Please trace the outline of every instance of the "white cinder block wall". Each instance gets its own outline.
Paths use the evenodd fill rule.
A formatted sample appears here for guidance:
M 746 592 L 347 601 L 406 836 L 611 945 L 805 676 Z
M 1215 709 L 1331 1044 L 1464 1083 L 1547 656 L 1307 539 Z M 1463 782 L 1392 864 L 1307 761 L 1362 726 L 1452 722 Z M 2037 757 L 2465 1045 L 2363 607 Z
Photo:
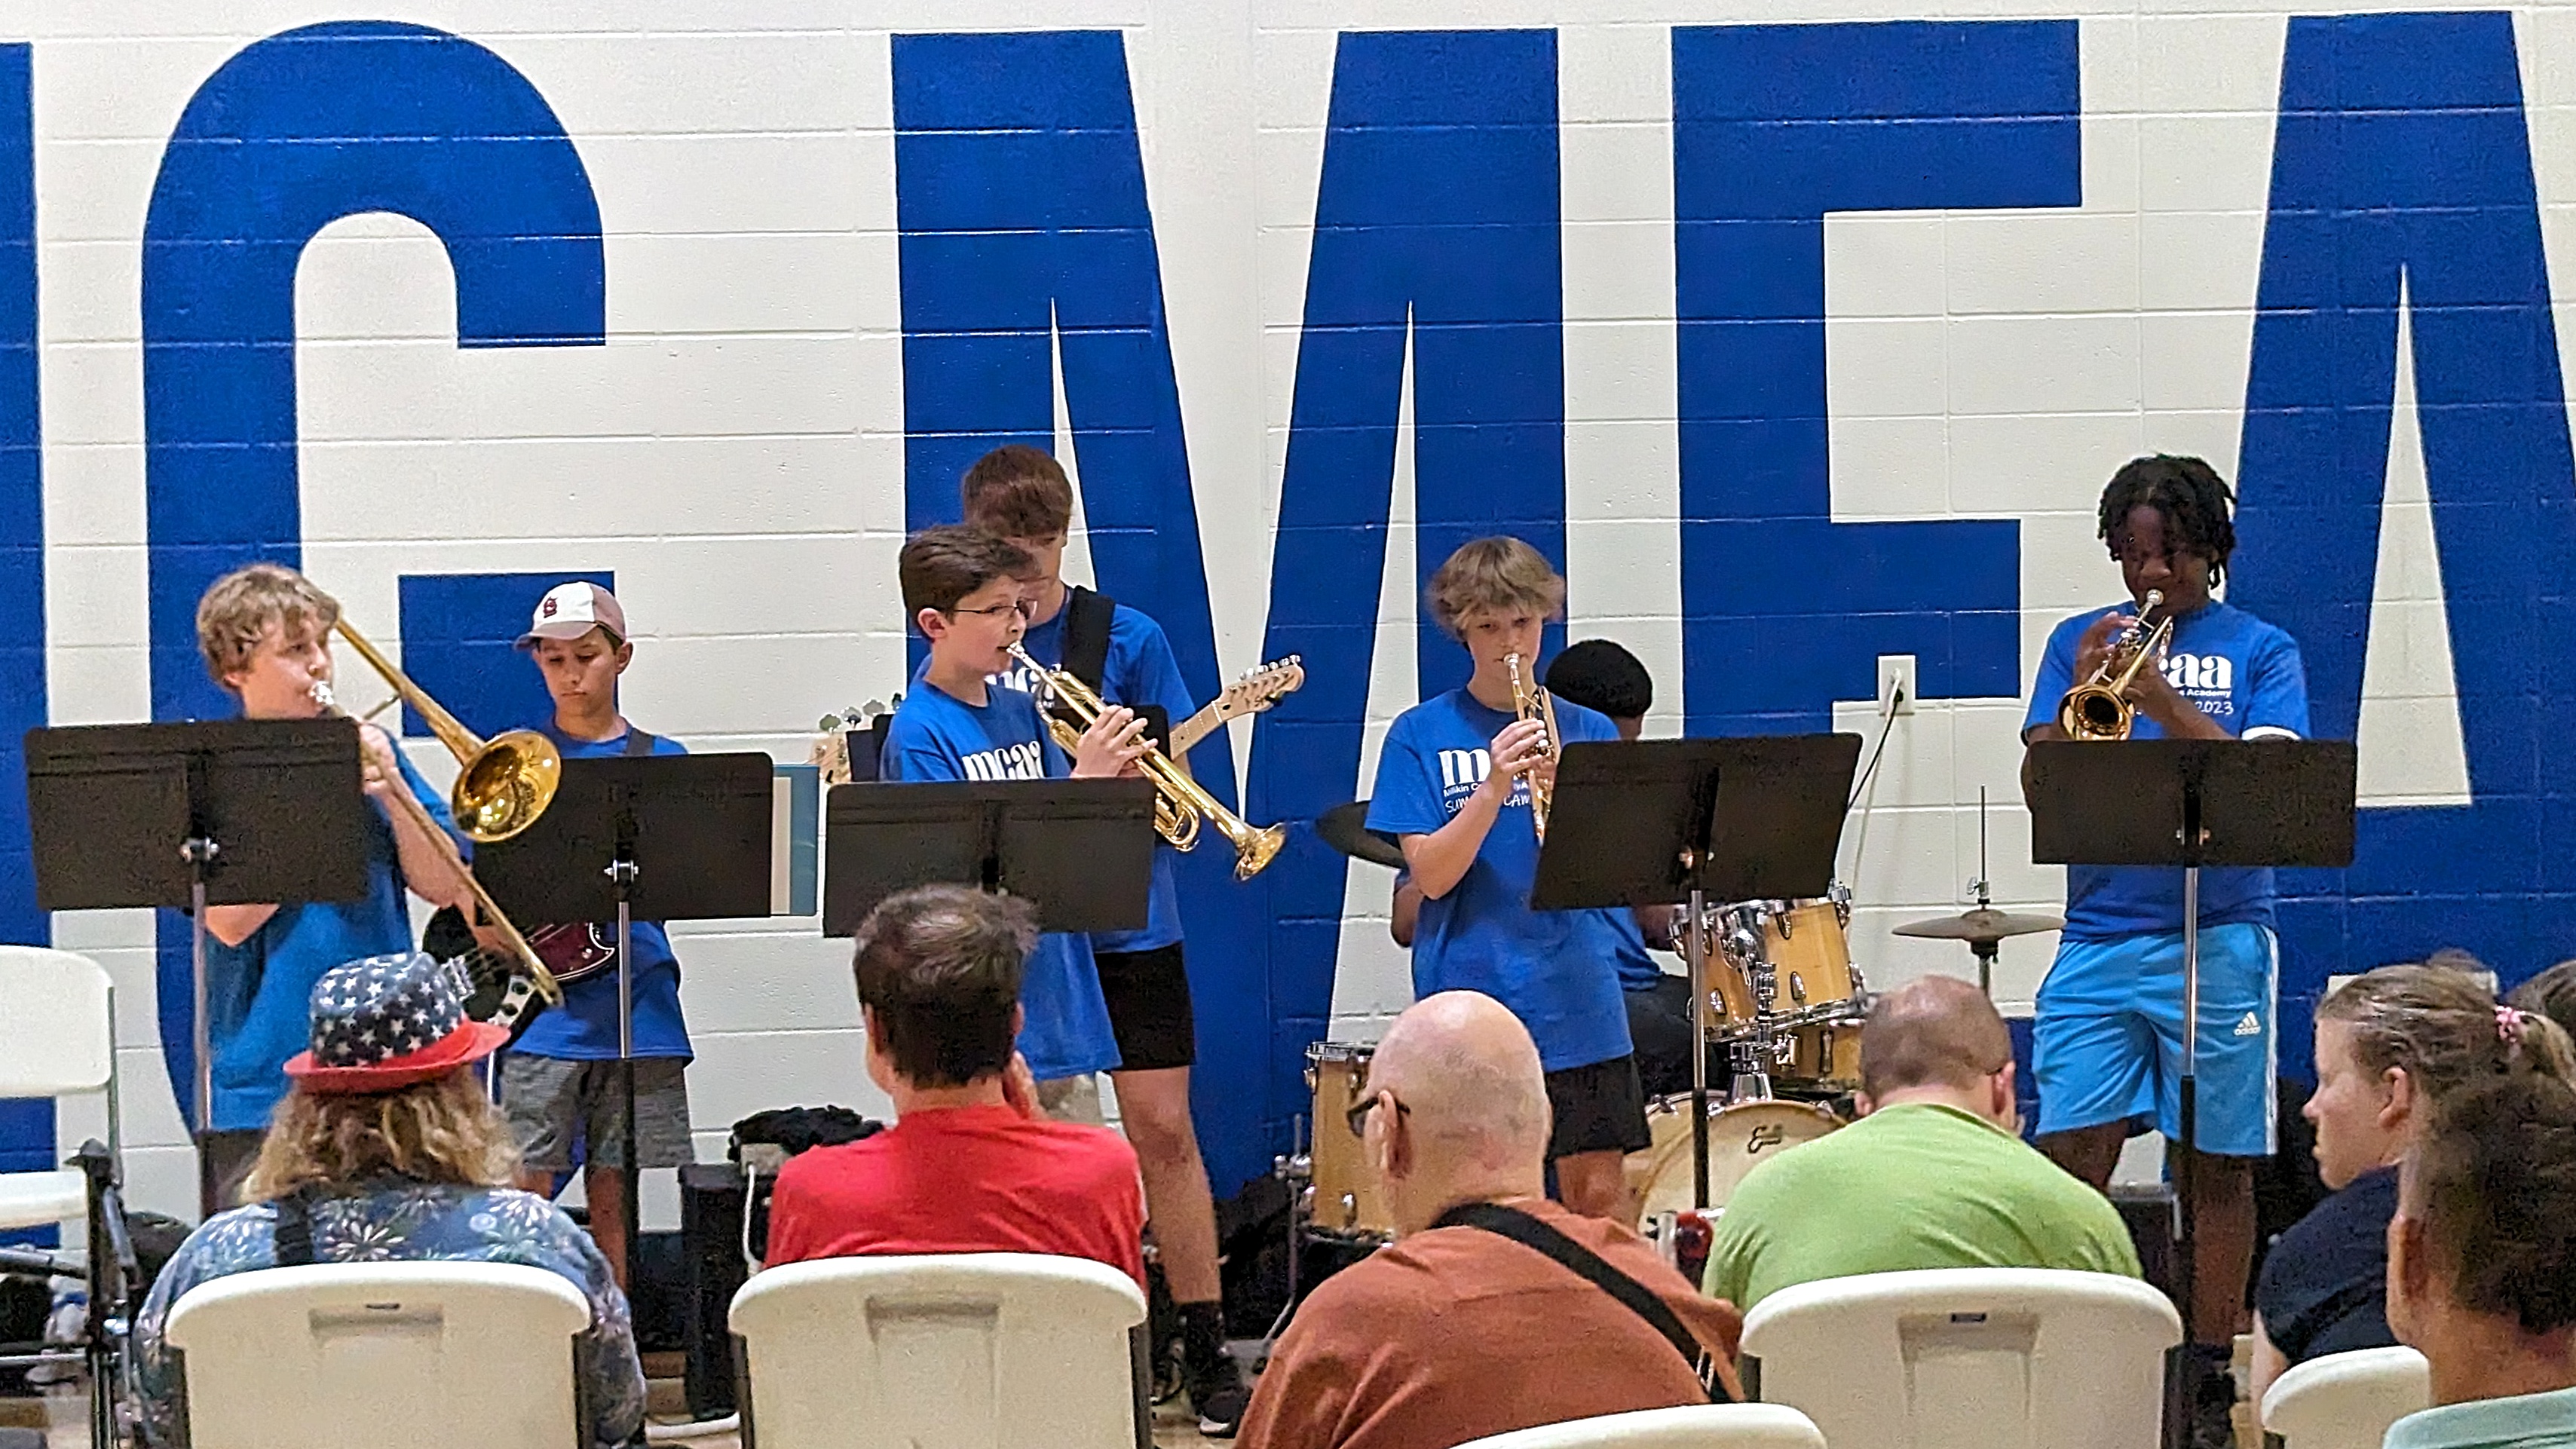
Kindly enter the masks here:
M 2117 596 L 2091 514 L 2100 481 L 2140 451 L 2197 452 L 2235 473 L 2287 19 L 2275 5 L 1786 0 L 1416 3 L 1405 0 L 974 0 L 954 4 L 413 1 L 357 12 L 264 0 L 20 0 L 0 38 L 33 42 L 50 715 L 70 724 L 149 717 L 140 281 L 142 224 L 166 140 L 193 91 L 242 45 L 305 22 L 362 15 L 439 26 L 490 47 L 544 94 L 580 152 L 600 205 L 608 270 L 606 347 L 458 350 L 448 260 L 423 226 L 384 214 L 339 221 L 309 247 L 296 280 L 305 564 L 365 628 L 394 633 L 397 574 L 612 567 L 638 630 L 627 712 L 696 748 L 759 749 L 800 761 L 816 716 L 899 688 L 905 661 L 892 563 L 903 529 L 904 409 L 889 48 L 897 31 L 1114 28 L 1125 37 L 1221 662 L 1229 675 L 1260 658 L 1337 35 L 1356 29 L 1548 27 L 1559 37 L 1570 637 L 1618 637 L 1657 674 L 1656 734 L 1679 728 L 1681 648 L 1671 25 L 1997 16 L 2081 19 L 2083 204 L 2042 210 L 1850 213 L 1827 223 L 1828 392 L 1836 519 L 2019 519 L 2023 683 L 2058 617 Z M 1895 726 L 1876 780 L 1844 840 L 1854 953 L 1876 985 L 1972 966 L 1961 948 L 1890 937 L 1900 920 L 1960 908 L 1977 867 L 1979 790 L 1990 796 L 1991 874 L 2000 903 L 2048 909 L 2062 873 L 2031 865 L 2017 779 L 2019 701 L 1928 699 Z M 701 1156 L 720 1156 L 727 1124 L 758 1107 L 831 1101 L 882 1110 L 863 1073 L 843 949 L 805 920 L 676 930 L 698 1058 L 690 1078 Z M 2469 791 L 2410 379 L 2401 391 L 2361 734 L 2366 803 L 2462 803 Z M 157 1049 L 149 914 L 59 916 L 55 936 L 116 972 L 135 1201 L 188 1212 L 194 1171 Z M 2513 6 L 2552 275 L 2576 276 L 2576 10 Z M 1385 938 L 1386 872 L 1350 874 L 1331 1031 L 1365 1040 L 1410 996 L 1405 962 Z M 1408 411 L 1370 700 L 1362 794 L 1387 720 L 1414 701 L 1412 478 Z M 2055 944 L 2046 936 L 2007 944 L 1997 994 L 2026 1001 Z M 1834 725 L 1876 736 L 1872 701 L 1837 704 Z M 433 743 L 412 756 L 442 782 L 452 771 Z

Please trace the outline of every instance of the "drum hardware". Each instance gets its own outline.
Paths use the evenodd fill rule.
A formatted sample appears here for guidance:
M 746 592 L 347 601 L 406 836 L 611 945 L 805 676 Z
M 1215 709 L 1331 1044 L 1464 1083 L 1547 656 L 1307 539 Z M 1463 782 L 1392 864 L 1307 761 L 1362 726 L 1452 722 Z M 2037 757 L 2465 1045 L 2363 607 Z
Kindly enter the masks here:
M 2002 939 L 2063 929 L 2064 919 L 2053 914 L 2008 912 L 1992 909 L 1986 857 L 1986 789 L 1980 788 L 1980 856 L 1978 877 L 1971 883 L 1976 905 L 1958 916 L 1935 917 L 1901 924 L 1893 929 L 1893 934 L 1912 938 L 1958 940 L 1968 945 L 1977 962 L 1980 989 L 1991 998 L 1992 976 Z
M 1156 788 L 1154 819 L 1156 831 L 1178 851 L 1193 850 L 1203 821 L 1213 825 L 1236 848 L 1236 879 L 1246 881 L 1270 864 L 1284 842 L 1285 826 L 1254 829 L 1192 778 L 1186 769 L 1150 742 L 1135 766 Z M 1018 644 L 1009 647 L 1010 658 L 1041 680 L 1052 701 L 1074 717 L 1069 721 L 1050 708 L 1046 716 L 1052 737 L 1069 755 L 1075 749 L 1083 731 L 1098 721 L 1109 707 L 1100 696 L 1071 671 L 1044 669 Z
M 2149 590 L 2138 613 L 2121 632 L 2093 673 L 2062 696 L 2057 717 L 2060 727 L 2070 738 L 2082 741 L 2122 741 L 2131 737 L 2136 706 L 2125 695 L 2138 673 L 2160 653 L 2172 637 L 2173 619 L 2169 614 L 2150 631 L 2145 629 L 2145 618 L 2163 604 L 2161 591 Z

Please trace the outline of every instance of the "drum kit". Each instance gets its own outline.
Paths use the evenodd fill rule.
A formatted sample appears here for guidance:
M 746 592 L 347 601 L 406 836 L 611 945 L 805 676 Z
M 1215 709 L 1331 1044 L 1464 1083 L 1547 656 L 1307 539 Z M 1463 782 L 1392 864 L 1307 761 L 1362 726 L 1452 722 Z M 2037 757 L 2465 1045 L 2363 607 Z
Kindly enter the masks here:
M 1706 1098 L 1710 1163 L 1707 1207 L 1695 1211 L 1689 1093 L 1660 1097 L 1648 1106 L 1651 1145 L 1628 1156 L 1627 1179 L 1633 1198 L 1669 1245 L 1679 1219 L 1716 1216 L 1748 1173 L 1778 1152 L 1817 1139 L 1843 1124 L 1860 1083 L 1860 1035 L 1870 999 L 1866 983 L 1849 950 L 1850 893 L 1838 883 L 1824 899 L 1747 901 L 1705 908 L 1698 932 L 1677 932 L 1677 939 L 1706 941 L 1706 1044 L 1725 1050 L 1730 1069 L 1727 1091 Z M 1291 1272 L 1299 1239 L 1363 1247 L 1391 1239 L 1394 1230 L 1357 1137 L 1341 1127 L 1348 1109 L 1366 1095 L 1372 1045 L 1318 1041 L 1306 1050 L 1313 1127 L 1305 1149 L 1274 1164 L 1296 1193 Z M 2060 928 L 2058 917 L 1997 911 L 1991 904 L 1981 863 L 1975 907 L 1961 914 L 1907 922 L 1893 929 L 1899 936 L 1963 941 L 1979 962 L 1980 983 L 1991 992 L 1991 970 L 2001 940 Z M 1365 801 L 1327 810 L 1317 823 L 1319 836 L 1349 857 L 1402 869 L 1403 857 L 1395 843 L 1364 829 Z

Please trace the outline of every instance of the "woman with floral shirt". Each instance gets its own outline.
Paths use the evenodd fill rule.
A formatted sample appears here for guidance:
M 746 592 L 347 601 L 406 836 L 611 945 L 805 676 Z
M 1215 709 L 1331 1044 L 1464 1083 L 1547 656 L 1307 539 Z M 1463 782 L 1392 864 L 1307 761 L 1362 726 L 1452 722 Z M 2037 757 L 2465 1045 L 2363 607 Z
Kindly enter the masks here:
M 147 1440 L 166 1449 L 189 1443 L 179 1364 L 165 1336 L 171 1305 L 198 1285 L 234 1273 L 302 1263 L 440 1260 L 513 1263 L 555 1271 L 581 1289 L 591 1305 L 592 1323 L 574 1342 L 590 1441 L 604 1448 L 633 1440 L 643 1420 L 644 1384 L 626 1305 L 605 1259 L 583 1231 L 546 1199 L 507 1187 L 518 1162 L 510 1131 L 470 1067 L 507 1039 L 503 1029 L 464 1018 L 462 982 L 424 955 L 364 958 L 326 971 L 313 992 L 311 1049 L 286 1064 L 295 1088 L 280 1105 L 244 1190 L 247 1205 L 214 1216 L 192 1233 L 160 1275 L 134 1328 Z

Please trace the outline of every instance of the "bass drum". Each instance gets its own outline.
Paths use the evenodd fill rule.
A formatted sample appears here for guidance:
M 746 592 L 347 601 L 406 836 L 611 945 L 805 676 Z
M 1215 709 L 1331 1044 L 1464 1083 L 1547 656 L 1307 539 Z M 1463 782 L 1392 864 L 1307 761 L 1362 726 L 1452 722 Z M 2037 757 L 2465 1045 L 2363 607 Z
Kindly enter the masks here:
M 1708 1116 L 1710 1207 L 1722 1207 L 1749 1172 L 1790 1148 L 1820 1138 L 1843 1124 L 1823 1107 L 1782 1100 L 1762 1100 L 1723 1106 L 1712 1097 Z M 1693 1168 L 1688 1095 L 1661 1097 L 1648 1108 L 1652 1145 L 1627 1157 L 1627 1181 L 1647 1220 L 1659 1213 L 1686 1211 L 1693 1207 Z

